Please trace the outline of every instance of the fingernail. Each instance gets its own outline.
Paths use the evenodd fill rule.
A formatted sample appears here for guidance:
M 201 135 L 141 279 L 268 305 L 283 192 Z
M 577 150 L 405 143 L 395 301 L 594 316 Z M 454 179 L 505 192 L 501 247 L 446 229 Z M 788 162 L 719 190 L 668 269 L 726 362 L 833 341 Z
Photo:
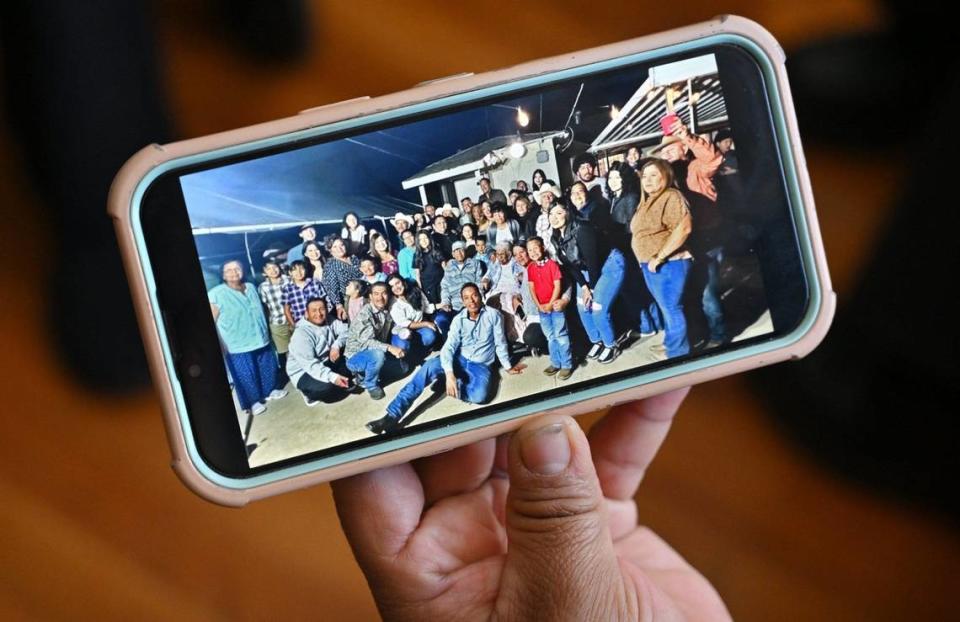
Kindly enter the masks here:
M 566 469 L 570 461 L 571 450 L 565 427 L 562 423 L 554 423 L 535 430 L 526 435 L 521 442 L 520 451 L 520 456 L 527 469 L 533 472 L 544 475 L 555 475 Z

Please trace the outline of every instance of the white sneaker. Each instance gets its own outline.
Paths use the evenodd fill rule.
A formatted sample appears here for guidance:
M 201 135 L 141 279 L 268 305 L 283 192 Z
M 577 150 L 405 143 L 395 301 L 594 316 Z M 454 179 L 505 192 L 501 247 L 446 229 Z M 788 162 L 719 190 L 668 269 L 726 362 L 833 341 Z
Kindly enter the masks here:
M 252 405 L 251 410 L 251 414 L 254 416 L 260 415 L 267 410 L 266 406 L 262 402 L 257 402 Z
M 313 407 L 319 404 L 321 402 L 318 400 L 312 400 L 308 398 L 306 394 L 301 393 L 302 399 L 303 397 L 304 402 L 307 407 Z
M 267 396 L 266 400 L 276 400 L 284 397 L 289 393 L 285 390 L 279 389 L 275 389 Z
M 598 362 L 602 364 L 607 364 L 612 362 L 616 359 L 619 354 L 619 348 L 615 347 L 604 347 L 603 351 L 598 358 Z
M 602 351 L 603 351 L 604 347 L 602 343 L 594 343 L 586 355 L 587 359 L 594 359 L 598 357 Z

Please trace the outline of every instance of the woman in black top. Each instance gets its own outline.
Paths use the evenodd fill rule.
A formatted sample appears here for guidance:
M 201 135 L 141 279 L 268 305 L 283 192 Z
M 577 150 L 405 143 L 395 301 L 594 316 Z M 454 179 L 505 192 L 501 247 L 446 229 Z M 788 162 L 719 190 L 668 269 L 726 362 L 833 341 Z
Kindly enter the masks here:
M 532 175 L 530 190 L 532 192 L 540 191 L 539 190 L 542 184 L 547 181 L 545 173 L 542 169 L 536 169 Z
M 640 200 L 640 187 L 638 174 L 627 162 L 614 162 L 606 175 L 606 190 L 610 205 L 610 231 L 612 243 L 628 258 L 633 255 L 630 245 L 632 236 L 630 224 L 637 210 Z M 662 314 L 653 297 L 645 285 L 643 276 L 636 262 L 632 261 L 627 263 L 624 289 L 621 293 L 622 307 L 620 316 L 624 323 L 639 330 L 642 337 L 657 333 L 663 326 Z
M 611 363 L 619 354 L 612 316 L 612 306 L 622 286 L 626 267 L 623 252 L 609 245 L 605 236 L 588 221 L 576 220 L 565 206 L 557 204 L 550 209 L 549 216 L 552 233 L 552 242 L 556 252 L 556 257 L 566 277 L 576 284 L 577 308 L 582 325 L 592 345 L 586 357 L 598 359 L 600 363 Z
M 530 199 L 526 194 L 521 194 L 515 199 L 514 208 L 516 215 L 516 219 L 520 227 L 520 238 L 526 240 L 536 235 L 536 221 L 539 214 L 539 209 L 534 209 Z
M 622 162 L 614 162 L 606 176 L 606 185 L 607 197 L 610 202 L 610 213 L 613 220 L 626 238 L 630 238 L 630 223 L 636 211 L 640 198 L 639 178 L 634 170 L 628 165 Z
M 444 257 L 436 248 L 428 231 L 420 231 L 417 237 L 418 246 L 414 261 L 414 272 L 417 282 L 428 301 L 434 305 L 439 305 L 441 301 L 441 291 L 440 286 L 444 273 Z

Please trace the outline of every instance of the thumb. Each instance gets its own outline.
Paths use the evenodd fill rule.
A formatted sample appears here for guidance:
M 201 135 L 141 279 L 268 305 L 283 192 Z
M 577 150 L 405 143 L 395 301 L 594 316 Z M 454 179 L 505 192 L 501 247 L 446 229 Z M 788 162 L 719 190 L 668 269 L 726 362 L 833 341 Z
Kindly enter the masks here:
M 502 619 L 614 619 L 624 612 L 625 589 L 608 527 L 602 494 L 585 435 L 571 417 L 547 416 L 524 425 L 511 439 L 508 467 L 510 482 L 505 518 L 508 541 L 508 550 L 497 606 Z

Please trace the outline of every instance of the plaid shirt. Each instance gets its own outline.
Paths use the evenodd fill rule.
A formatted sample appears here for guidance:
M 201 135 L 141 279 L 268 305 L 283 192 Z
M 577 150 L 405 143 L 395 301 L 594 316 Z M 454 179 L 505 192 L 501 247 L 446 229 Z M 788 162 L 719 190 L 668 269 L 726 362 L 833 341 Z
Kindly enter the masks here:
M 312 279 L 308 279 L 306 285 L 302 288 L 298 287 L 295 283 L 291 282 L 283 286 L 281 300 L 281 305 L 290 305 L 290 310 L 294 323 L 298 322 L 305 314 L 307 303 L 310 299 L 317 298 L 323 299 L 327 301 L 328 312 L 330 309 L 330 303 L 325 289 L 321 282 Z
M 285 275 L 281 275 L 280 283 L 274 284 L 268 279 L 260 284 L 258 290 L 261 300 L 268 310 L 270 323 L 276 325 L 283 325 L 287 323 L 283 308 L 282 297 L 282 290 L 291 281 L 289 277 Z

